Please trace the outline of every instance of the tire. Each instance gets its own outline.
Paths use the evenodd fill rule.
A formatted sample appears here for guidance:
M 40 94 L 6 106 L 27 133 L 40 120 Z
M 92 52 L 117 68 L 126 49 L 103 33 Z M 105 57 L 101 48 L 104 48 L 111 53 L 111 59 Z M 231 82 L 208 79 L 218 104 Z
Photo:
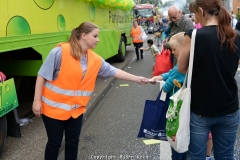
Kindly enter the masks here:
M 1 158 L 3 148 L 6 140 L 7 132 L 7 122 L 6 115 L 2 116 L 4 117 L 0 117 L 0 156 Z
M 119 62 L 124 62 L 126 54 L 126 44 L 125 39 L 122 35 L 120 41 L 119 46 L 118 53 L 116 57 L 116 60 Z

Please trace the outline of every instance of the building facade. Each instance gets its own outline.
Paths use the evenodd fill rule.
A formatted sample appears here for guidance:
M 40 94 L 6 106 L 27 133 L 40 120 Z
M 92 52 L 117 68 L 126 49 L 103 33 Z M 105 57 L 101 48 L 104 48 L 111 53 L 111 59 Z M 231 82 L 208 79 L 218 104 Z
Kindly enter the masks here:
M 232 5 L 233 7 L 232 2 L 234 0 L 222 0 L 222 6 L 223 6 L 230 12 L 231 12 L 233 8 Z
M 240 14 L 240 0 L 232 0 L 233 2 L 233 6 L 232 10 L 233 14 L 238 15 Z

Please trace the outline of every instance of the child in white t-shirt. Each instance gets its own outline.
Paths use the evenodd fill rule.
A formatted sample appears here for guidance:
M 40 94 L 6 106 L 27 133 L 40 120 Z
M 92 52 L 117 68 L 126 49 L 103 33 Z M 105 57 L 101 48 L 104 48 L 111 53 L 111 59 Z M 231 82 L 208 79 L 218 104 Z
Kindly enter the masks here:
M 152 39 L 148 39 L 147 42 L 147 43 L 149 47 L 147 48 L 140 48 L 140 50 L 149 51 L 150 49 L 153 58 L 154 58 L 153 66 L 155 66 L 156 55 L 160 53 L 160 52 L 157 46 L 155 45 L 154 44 Z

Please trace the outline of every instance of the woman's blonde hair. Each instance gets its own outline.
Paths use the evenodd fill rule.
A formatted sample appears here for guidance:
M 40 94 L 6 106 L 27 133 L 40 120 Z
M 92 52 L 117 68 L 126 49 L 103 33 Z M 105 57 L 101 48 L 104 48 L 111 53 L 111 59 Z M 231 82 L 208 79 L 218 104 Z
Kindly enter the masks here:
M 170 46 L 174 45 L 175 46 L 182 47 L 183 43 L 184 37 L 185 32 L 180 32 L 171 37 L 170 42 Z
M 82 23 L 78 26 L 79 27 L 73 29 L 71 33 L 71 35 L 68 41 L 70 44 L 71 48 L 71 52 L 70 52 L 71 54 L 74 58 L 75 59 L 79 60 L 80 59 L 80 55 L 82 50 L 82 46 L 81 48 L 79 41 L 81 37 L 81 36 L 83 33 L 87 34 L 91 32 L 95 29 L 98 29 L 98 26 L 92 23 L 88 22 L 84 22 Z

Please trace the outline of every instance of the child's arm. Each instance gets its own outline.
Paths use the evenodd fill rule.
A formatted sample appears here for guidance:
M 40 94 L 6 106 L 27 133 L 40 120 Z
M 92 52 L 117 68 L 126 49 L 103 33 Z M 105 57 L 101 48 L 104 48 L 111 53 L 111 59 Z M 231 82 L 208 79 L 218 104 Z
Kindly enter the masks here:
M 150 49 L 148 48 L 144 48 L 142 47 L 138 49 L 142 50 L 147 51 Z
M 155 52 L 152 56 L 154 59 L 158 53 L 159 52 Z
M 174 67 L 172 70 L 172 72 L 167 79 L 164 86 L 163 87 L 163 88 L 165 92 L 169 92 L 172 91 L 175 84 L 174 83 L 174 79 L 178 80 L 178 82 L 182 84 L 184 80 L 185 76 L 186 75 L 179 72 L 178 71 L 178 67 Z M 164 79 L 164 76 L 163 77 Z
M 158 81 L 163 80 L 168 80 L 168 78 L 171 74 L 173 69 L 172 69 L 166 73 L 162 74 L 161 75 L 152 77 L 149 81 L 150 82 L 152 83 L 150 84 L 155 84 L 157 80 Z

